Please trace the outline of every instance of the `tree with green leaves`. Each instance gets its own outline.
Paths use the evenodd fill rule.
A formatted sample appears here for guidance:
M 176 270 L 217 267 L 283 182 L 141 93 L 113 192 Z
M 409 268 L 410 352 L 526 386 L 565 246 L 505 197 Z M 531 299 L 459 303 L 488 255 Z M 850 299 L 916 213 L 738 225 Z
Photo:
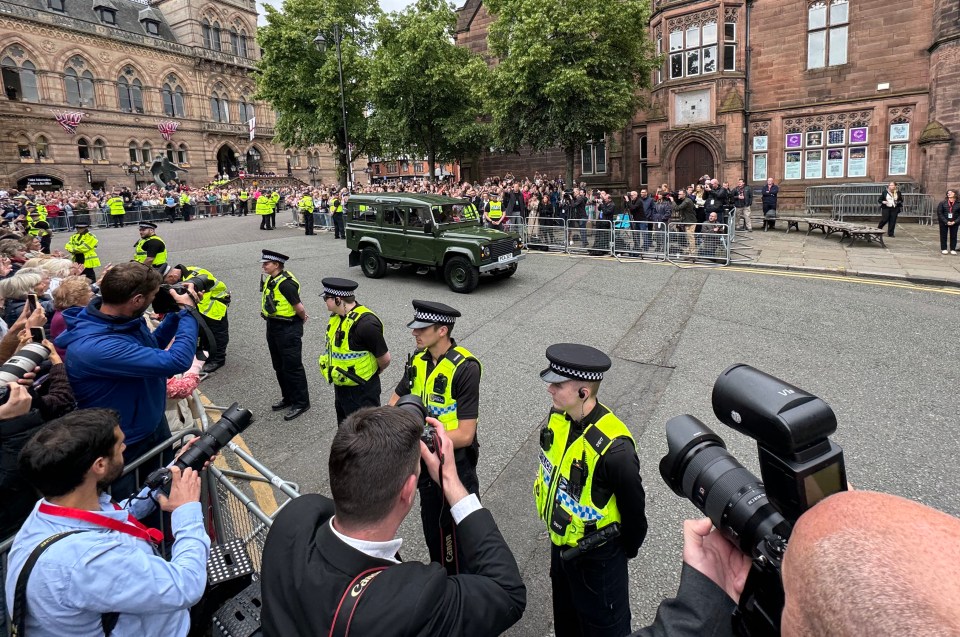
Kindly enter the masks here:
M 484 88 L 490 71 L 481 57 L 454 43 L 456 12 L 443 0 L 419 0 L 401 12 L 382 16 L 376 24 L 377 46 L 371 63 L 371 126 L 380 141 L 383 153 L 392 156 L 414 155 L 427 157 L 430 175 L 434 175 L 437 161 L 458 159 L 477 153 L 489 144 L 488 125 L 482 122 Z
M 559 147 L 566 153 L 566 183 L 573 183 L 574 155 L 587 140 L 624 128 L 642 104 L 642 90 L 648 88 L 657 59 L 649 40 L 646 27 L 649 22 L 649 0 L 483 0 L 487 10 L 497 17 L 489 29 L 488 40 L 491 50 L 499 58 L 490 95 L 490 103 L 498 145 L 512 149 L 528 146 L 537 151 Z
M 376 140 L 371 134 L 365 114 L 369 101 L 372 25 L 381 14 L 377 0 L 285 0 L 280 11 L 265 3 L 267 25 L 259 27 L 257 38 L 263 53 L 257 71 L 257 99 L 267 100 L 278 114 L 275 139 L 288 147 L 306 148 L 313 145 L 328 144 L 336 149 L 338 172 L 342 185 L 347 180 L 347 138 L 356 156 L 376 151 Z M 336 35 L 340 36 L 347 131 L 344 130 L 336 49 Z M 319 50 L 314 41 L 320 32 L 328 44 L 323 51 Z

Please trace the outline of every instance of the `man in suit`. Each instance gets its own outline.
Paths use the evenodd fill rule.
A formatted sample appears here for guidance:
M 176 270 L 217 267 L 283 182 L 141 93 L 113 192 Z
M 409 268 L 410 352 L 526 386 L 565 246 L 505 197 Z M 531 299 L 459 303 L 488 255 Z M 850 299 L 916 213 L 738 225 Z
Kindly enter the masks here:
M 305 495 L 290 502 L 279 514 L 268 535 L 263 552 L 262 584 L 263 604 L 262 625 L 266 637 L 329 634 L 341 637 L 351 630 L 353 635 L 500 635 L 519 620 L 525 607 L 526 592 L 518 566 L 489 512 L 462 486 L 454 461 L 441 462 L 440 457 L 453 459 L 453 444 L 438 419 L 428 418 L 440 456 L 420 441 L 425 422 L 404 408 L 387 406 L 361 409 L 343 421 L 334 438 L 329 459 L 329 479 L 333 501 L 321 495 Z M 439 563 L 399 562 L 400 539 L 395 534 L 413 506 L 422 461 L 432 479 L 441 485 L 458 528 L 458 538 L 470 575 L 449 576 Z

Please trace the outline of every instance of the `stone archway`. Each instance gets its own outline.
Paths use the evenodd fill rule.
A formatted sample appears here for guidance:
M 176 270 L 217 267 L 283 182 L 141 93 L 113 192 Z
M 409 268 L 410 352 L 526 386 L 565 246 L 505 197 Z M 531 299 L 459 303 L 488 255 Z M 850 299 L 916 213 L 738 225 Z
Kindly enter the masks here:
M 224 144 L 218 149 L 216 157 L 217 159 L 217 174 L 222 175 L 226 174 L 231 178 L 237 177 L 239 168 L 238 159 L 235 151 L 229 144 Z
M 683 146 L 677 154 L 674 164 L 673 187 L 678 188 L 685 187 L 690 184 L 696 184 L 698 180 L 706 174 L 714 176 L 716 164 L 715 157 L 709 148 L 698 141 L 692 140 Z

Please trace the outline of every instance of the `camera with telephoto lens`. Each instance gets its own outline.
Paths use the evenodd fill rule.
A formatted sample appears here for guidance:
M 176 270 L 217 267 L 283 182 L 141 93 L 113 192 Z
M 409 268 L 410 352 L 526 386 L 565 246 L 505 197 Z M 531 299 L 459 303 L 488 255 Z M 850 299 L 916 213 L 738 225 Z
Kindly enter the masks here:
M 161 314 L 173 313 L 180 310 L 179 304 L 172 298 L 168 292 L 170 290 L 181 295 L 189 293 L 186 283 L 192 283 L 198 297 L 213 288 L 214 283 L 205 275 L 198 275 L 174 284 L 161 284 L 159 290 L 152 303 L 154 312 Z
M 26 374 L 34 371 L 36 367 L 49 358 L 50 352 L 43 344 L 31 342 L 26 345 L 0 367 L 0 406 L 8 402 L 10 391 L 8 384 L 23 379 Z
M 401 397 L 394 406 L 404 409 L 413 415 L 420 421 L 424 422 L 421 439 L 432 454 L 437 452 L 435 427 L 425 421 L 430 414 L 419 397 L 412 394 L 408 394 Z
M 659 466 L 662 478 L 675 493 L 687 498 L 710 519 L 719 531 L 753 561 L 733 621 L 737 634 L 749 637 L 779 635 L 784 596 L 781 575 L 782 560 L 794 524 L 803 513 L 825 497 L 848 489 L 842 450 L 827 437 L 836 431 L 837 421 L 834 412 L 822 399 L 747 365 L 737 363 L 723 372 L 714 384 L 712 402 L 715 415 L 721 422 L 757 441 L 762 481 L 740 464 L 726 448 L 722 439 L 695 417 L 681 414 L 665 423 L 668 449 Z
M 179 467 L 182 471 L 191 468 L 199 472 L 203 469 L 204 465 L 237 435 L 243 432 L 253 421 L 253 413 L 234 402 L 231 406 L 222 413 L 219 421 L 207 428 L 199 438 L 183 453 L 176 460 L 173 466 Z M 151 490 L 161 489 L 168 493 L 171 480 L 171 474 L 170 469 L 165 467 L 154 471 L 149 474 L 144 485 Z

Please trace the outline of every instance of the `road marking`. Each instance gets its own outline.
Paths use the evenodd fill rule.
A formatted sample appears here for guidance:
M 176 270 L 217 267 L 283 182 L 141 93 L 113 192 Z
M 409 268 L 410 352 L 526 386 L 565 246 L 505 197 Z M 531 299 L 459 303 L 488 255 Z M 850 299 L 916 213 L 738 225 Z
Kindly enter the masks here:
M 253 493 L 254 499 L 265 514 L 272 515 L 278 508 L 278 504 L 269 483 L 257 481 L 249 481 Z M 237 457 L 244 471 L 253 475 L 260 476 L 258 472 L 241 458 Z M 246 452 L 253 455 L 239 434 L 231 440 Z M 230 469 L 229 465 L 222 454 L 215 460 L 215 465 L 222 469 Z M 211 422 L 219 421 L 220 412 L 215 410 L 208 410 L 207 415 Z M 204 394 L 200 393 L 201 402 L 205 406 L 213 404 Z
M 650 266 L 666 266 L 684 268 L 697 268 L 710 269 L 718 272 L 729 271 L 774 276 L 798 278 L 804 278 L 898 288 L 926 292 L 960 296 L 960 288 L 937 287 L 930 285 L 900 281 L 868 278 L 854 275 L 832 274 L 811 272 L 783 271 L 759 267 L 755 268 L 738 266 L 715 266 L 692 264 L 686 264 L 682 265 L 664 261 L 622 260 L 612 256 L 594 256 L 590 260 L 616 261 L 626 263 L 635 263 Z M 574 258 L 582 255 L 574 255 L 563 253 L 539 252 L 540 255 L 559 257 L 569 257 Z

